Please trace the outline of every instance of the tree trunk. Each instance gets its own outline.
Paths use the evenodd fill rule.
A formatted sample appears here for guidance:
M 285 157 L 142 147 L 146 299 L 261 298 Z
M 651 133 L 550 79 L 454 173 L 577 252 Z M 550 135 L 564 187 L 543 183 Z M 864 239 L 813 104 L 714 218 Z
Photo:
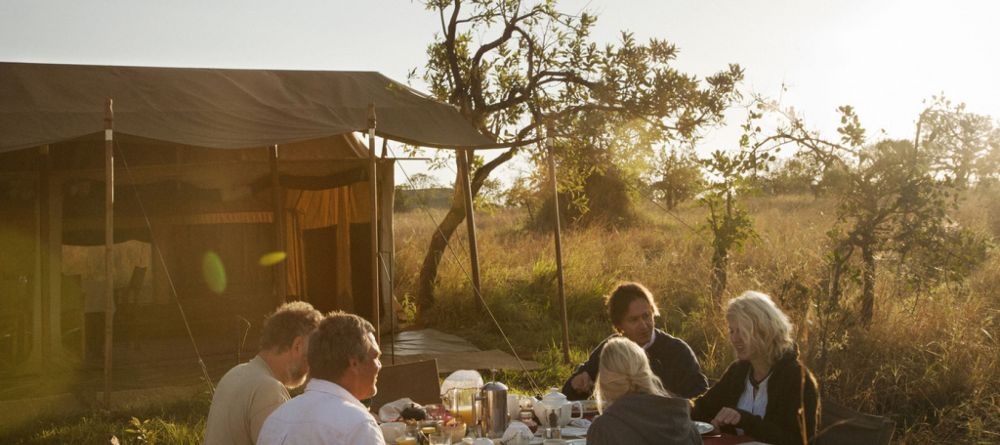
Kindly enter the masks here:
M 418 314 L 434 306 L 434 288 L 440 263 L 451 237 L 464 220 L 465 214 L 464 197 L 460 189 L 456 187 L 454 191 L 451 205 L 447 214 L 441 221 L 432 235 L 430 244 L 424 258 L 418 280 L 418 289 L 417 300 Z
M 455 187 L 450 208 L 444 219 L 440 223 L 432 235 L 430 244 L 421 267 L 417 285 L 417 309 L 418 315 L 435 304 L 434 289 L 440 263 L 451 237 L 464 220 L 465 216 L 464 195 L 459 187 L 461 178 L 456 175 Z M 498 166 L 511 159 L 517 153 L 517 148 L 512 148 L 483 165 L 472 174 L 471 183 L 472 196 L 475 197 L 492 171 Z
M 869 326 L 873 316 L 875 277 L 875 268 L 874 249 L 870 242 L 861 246 L 862 250 L 863 270 L 863 287 L 861 317 L 861 321 L 864 326 Z
M 728 252 L 724 250 L 716 249 L 713 254 L 712 261 L 712 276 L 711 289 L 713 300 L 716 305 L 721 305 L 721 299 L 727 285 Z

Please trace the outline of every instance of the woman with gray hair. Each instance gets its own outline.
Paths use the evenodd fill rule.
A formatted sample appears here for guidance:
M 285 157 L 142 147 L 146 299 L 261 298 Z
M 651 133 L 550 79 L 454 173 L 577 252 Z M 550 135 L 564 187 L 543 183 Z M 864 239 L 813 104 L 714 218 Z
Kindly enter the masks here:
M 661 381 L 652 371 L 645 351 L 633 341 L 623 337 L 608 339 L 601 353 L 595 393 L 602 414 L 594 420 L 587 433 L 587 445 L 643 445 L 696 445 L 702 443 L 701 438 L 690 418 L 688 399 L 673 397 L 663 386 Z
M 728 303 L 726 315 L 730 338 L 737 360 L 729 366 L 719 381 L 704 395 L 696 400 L 692 415 L 692 419 L 711 422 L 718 430 L 729 433 L 746 434 L 759 441 L 779 445 L 797 445 L 811 443 L 815 435 L 819 401 L 818 386 L 812 374 L 799 360 L 797 349 L 792 339 L 792 326 L 788 318 L 774 303 L 768 295 L 748 290 Z

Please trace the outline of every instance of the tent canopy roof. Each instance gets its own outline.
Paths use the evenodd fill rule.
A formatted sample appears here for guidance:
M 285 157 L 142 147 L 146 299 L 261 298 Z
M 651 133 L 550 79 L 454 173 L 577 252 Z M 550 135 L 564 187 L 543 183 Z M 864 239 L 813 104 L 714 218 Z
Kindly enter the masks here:
M 54 143 L 102 131 L 106 98 L 113 98 L 115 131 L 141 137 L 211 148 L 246 148 L 288 143 L 366 130 L 369 104 L 374 103 L 377 116 L 376 135 L 414 145 L 443 148 L 464 148 L 487 147 L 494 143 L 462 118 L 454 107 L 436 101 L 377 72 L 302 71 L 68 65 L 0 62 L 0 152 Z

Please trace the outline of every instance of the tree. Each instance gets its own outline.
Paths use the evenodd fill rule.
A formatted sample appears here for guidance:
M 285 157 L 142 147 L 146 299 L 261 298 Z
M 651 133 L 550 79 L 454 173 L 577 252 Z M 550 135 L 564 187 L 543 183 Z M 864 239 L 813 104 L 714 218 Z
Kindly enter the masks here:
M 952 249 L 957 246 L 976 257 L 976 249 L 968 246 L 970 239 L 966 236 L 955 236 L 947 213 L 957 205 L 957 183 L 948 176 L 941 175 L 934 171 L 936 151 L 916 140 L 884 140 L 868 145 L 865 131 L 852 107 L 845 106 L 838 109 L 841 113 L 840 142 L 828 141 L 805 129 L 804 123 L 796 117 L 778 131 L 772 140 L 791 141 L 803 148 L 829 171 L 838 171 L 843 184 L 833 191 L 838 201 L 837 222 L 829 234 L 832 245 L 829 260 L 829 277 L 826 281 L 829 304 L 836 308 L 840 303 L 844 278 L 851 275 L 853 257 L 859 256 L 862 289 L 860 315 L 861 324 L 868 325 L 873 317 L 877 268 L 879 255 L 894 255 L 899 260 L 918 251 L 929 252 L 935 249 Z
M 768 193 L 776 195 L 781 194 L 793 194 L 810 193 L 817 197 L 821 192 L 820 184 L 823 178 L 823 173 L 817 164 L 806 157 L 799 156 L 790 158 L 776 163 L 764 180 L 763 186 Z
M 931 154 L 931 170 L 950 175 L 958 187 L 965 188 L 973 181 L 997 173 L 997 165 L 992 158 L 1000 148 L 1000 128 L 995 127 L 991 117 L 968 112 L 964 103 L 954 104 L 946 98 L 938 96 L 933 98 L 933 103 L 922 113 L 918 122 L 918 138 Z
M 564 141 L 583 129 L 576 124 L 600 119 L 602 129 L 615 122 L 642 121 L 662 139 L 692 138 L 698 128 L 719 121 L 743 74 L 737 64 L 701 81 L 670 66 L 677 53 L 676 47 L 658 39 L 640 45 L 626 33 L 619 44 L 601 47 L 590 41 L 589 33 L 596 19 L 592 14 L 569 15 L 557 11 L 555 1 L 548 0 L 526 5 L 520 0 L 424 0 L 425 7 L 440 16 L 441 32 L 430 45 L 424 77 L 433 95 L 456 106 L 462 115 L 482 132 L 509 149 L 472 170 L 470 185 L 475 196 L 494 170 L 523 150 L 534 148 L 545 136 Z M 433 289 L 440 261 L 449 240 L 465 216 L 462 194 L 456 190 L 449 210 L 432 236 L 418 279 L 418 308 L 425 309 L 434 304 Z
M 720 304 L 727 285 L 729 256 L 731 252 L 741 248 L 746 241 L 757 236 L 748 212 L 743 208 L 739 200 L 745 196 L 758 190 L 762 179 L 761 174 L 767 171 L 768 163 L 775 161 L 774 152 L 781 148 L 767 149 L 766 145 L 771 139 L 757 140 L 763 131 L 756 123 L 763 115 L 761 102 L 756 100 L 748 109 L 747 119 L 741 126 L 743 132 L 739 141 L 739 149 L 732 153 L 718 150 L 701 162 L 710 180 L 699 202 L 708 209 L 706 225 L 712 235 L 712 271 L 711 290 L 714 303 Z
M 848 189 L 840 198 L 839 221 L 844 227 L 839 231 L 838 255 L 844 259 L 856 250 L 860 251 L 862 277 L 861 322 L 867 326 L 873 316 L 876 269 L 876 255 L 883 251 L 896 252 L 933 241 L 946 222 L 947 212 L 956 201 L 948 199 L 955 182 L 934 177 L 929 170 L 930 154 L 907 140 L 886 140 L 865 148 L 852 167 Z
M 702 161 L 710 176 L 719 178 L 710 182 L 699 202 L 708 209 L 706 225 L 712 235 L 712 270 L 711 291 L 714 303 L 719 304 L 727 285 L 729 255 L 733 250 L 741 248 L 745 241 L 756 236 L 751 218 L 746 210 L 739 204 L 738 199 L 751 190 L 755 183 L 749 175 L 756 163 L 749 151 L 742 150 L 734 154 L 728 154 L 722 151 L 715 151 L 709 159 Z
M 673 210 L 681 203 L 691 199 L 705 187 L 705 180 L 702 173 L 699 161 L 693 153 L 681 153 L 675 149 L 660 152 L 657 174 L 661 178 L 653 183 L 651 187 L 657 199 L 663 202 L 668 210 Z

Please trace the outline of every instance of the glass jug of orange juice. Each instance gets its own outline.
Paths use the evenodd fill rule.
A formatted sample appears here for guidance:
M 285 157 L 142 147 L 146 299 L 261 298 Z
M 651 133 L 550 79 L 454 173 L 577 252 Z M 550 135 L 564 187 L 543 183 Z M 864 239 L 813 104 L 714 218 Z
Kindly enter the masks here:
M 478 408 L 477 410 L 479 389 L 477 388 L 451 388 L 445 395 L 447 406 L 452 415 L 460 419 L 467 425 L 472 426 L 478 424 Z

